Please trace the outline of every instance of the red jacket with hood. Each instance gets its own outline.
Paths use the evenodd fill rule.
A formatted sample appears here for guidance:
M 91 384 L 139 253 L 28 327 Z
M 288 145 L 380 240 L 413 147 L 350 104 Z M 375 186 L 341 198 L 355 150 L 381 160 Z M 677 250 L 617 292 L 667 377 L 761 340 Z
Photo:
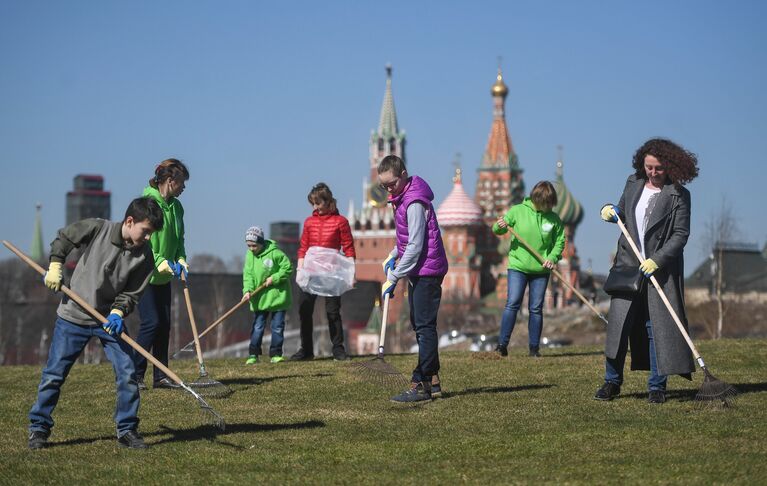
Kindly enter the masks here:
M 315 210 L 312 215 L 305 220 L 299 248 L 297 255 L 298 258 L 303 258 L 310 247 L 315 246 L 342 250 L 345 256 L 349 257 L 356 258 L 351 230 L 348 220 L 336 211 L 322 215 Z

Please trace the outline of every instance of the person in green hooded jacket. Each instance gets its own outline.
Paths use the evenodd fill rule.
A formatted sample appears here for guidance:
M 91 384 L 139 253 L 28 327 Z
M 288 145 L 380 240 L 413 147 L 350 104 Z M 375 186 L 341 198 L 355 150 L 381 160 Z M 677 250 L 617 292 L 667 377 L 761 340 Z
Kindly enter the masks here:
M 550 272 L 562 256 L 565 244 L 564 226 L 556 213 L 551 210 L 557 203 L 557 195 L 554 187 L 549 181 L 541 181 L 535 185 L 530 195 L 520 204 L 512 206 L 505 215 L 497 220 L 493 227 L 493 232 L 498 235 L 507 234 L 509 226 L 543 257 L 544 261 L 540 261 L 524 247 L 516 238 L 512 238 L 508 257 L 507 301 L 503 313 L 499 341 L 496 350 L 501 356 L 508 356 L 507 347 L 525 291 L 525 287 L 529 286 L 528 306 L 529 356 L 540 357 L 539 345 L 543 322 L 542 313 L 543 303 Z
M 248 359 L 245 364 L 256 364 L 259 360 L 263 335 L 267 319 L 271 314 L 271 340 L 269 354 L 271 364 L 283 361 L 283 350 L 285 319 L 286 310 L 291 307 L 291 279 L 292 265 L 286 254 L 278 248 L 274 241 L 265 239 L 263 230 L 255 225 L 247 230 L 245 239 L 248 247 L 243 268 L 243 297 L 250 300 L 250 308 L 254 313 Z M 264 288 L 257 291 L 262 285 Z
M 178 198 L 185 189 L 185 183 L 189 178 L 189 171 L 181 161 L 171 158 L 163 161 L 155 168 L 155 174 L 143 192 L 143 196 L 148 196 L 155 200 L 163 210 L 164 224 L 162 230 L 152 234 L 150 241 L 154 259 L 155 270 L 146 289 L 138 304 L 141 323 L 136 341 L 162 363 L 168 366 L 168 352 L 171 323 L 171 280 L 187 274 L 188 268 L 184 243 L 184 210 Z M 154 366 L 153 375 L 153 388 L 179 388 L 177 384 L 171 380 L 158 368 Z M 140 389 L 146 389 L 144 378 L 147 366 L 147 359 L 136 352 L 136 376 Z

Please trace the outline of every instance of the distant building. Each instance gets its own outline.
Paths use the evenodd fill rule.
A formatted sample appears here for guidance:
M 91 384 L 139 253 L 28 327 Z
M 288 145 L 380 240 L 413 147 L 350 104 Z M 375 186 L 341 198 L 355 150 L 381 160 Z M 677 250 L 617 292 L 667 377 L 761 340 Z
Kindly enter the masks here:
M 42 228 L 42 222 L 41 213 L 42 205 L 41 203 L 37 203 L 33 238 L 30 250 L 30 256 L 35 262 L 46 262 L 46 254 L 44 247 Z
M 109 220 L 111 217 L 111 192 L 104 190 L 104 178 L 100 175 L 92 175 L 80 174 L 74 177 L 74 189 L 66 194 L 66 224 L 68 225 L 86 218 L 99 218 Z
M 300 223 L 296 222 L 279 221 L 270 223 L 270 239 L 274 240 L 278 246 L 289 258 L 295 268 L 297 260 L 297 253 L 300 242 Z
M 685 282 L 685 294 L 688 303 L 699 303 L 715 299 L 717 271 L 717 253 L 722 250 L 722 290 L 723 296 L 727 301 L 736 299 L 759 303 L 767 303 L 767 252 L 759 250 L 758 245 L 728 242 L 717 244 L 712 255 L 701 263 Z

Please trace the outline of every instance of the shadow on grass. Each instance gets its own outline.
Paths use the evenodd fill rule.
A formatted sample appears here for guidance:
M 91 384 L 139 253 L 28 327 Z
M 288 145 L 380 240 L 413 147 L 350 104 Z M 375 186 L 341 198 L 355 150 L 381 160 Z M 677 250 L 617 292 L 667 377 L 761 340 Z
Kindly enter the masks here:
M 697 388 L 693 389 L 688 388 L 684 389 L 677 389 L 667 390 L 666 395 L 667 400 L 676 400 L 684 402 L 689 401 L 694 401 L 699 391 Z M 758 393 L 767 391 L 767 382 L 763 382 L 759 383 L 743 383 L 731 384 L 736 389 L 738 394 L 754 393 Z M 623 397 L 646 400 L 648 396 L 648 392 L 640 392 L 620 395 L 617 399 L 619 399 Z
M 312 420 L 304 422 L 281 424 L 233 423 L 228 423 L 224 432 L 210 425 L 202 425 L 187 429 L 174 429 L 163 425 L 159 426 L 161 430 L 142 434 L 146 438 L 169 435 L 171 436 L 155 442 L 147 441 L 150 447 L 166 443 L 181 442 L 187 442 L 205 440 L 240 449 L 244 449 L 243 447 L 217 440 L 219 437 L 231 434 L 266 432 L 284 430 L 294 430 L 309 429 L 326 426 L 324 422 L 316 420 Z M 50 448 L 62 446 L 84 445 L 102 441 L 116 441 L 116 435 L 82 438 L 48 443 L 45 448 Z
M 322 377 L 329 377 L 334 375 L 331 373 L 315 373 L 317 374 L 305 375 L 287 375 L 267 377 L 247 377 L 241 378 L 221 379 L 220 382 L 226 385 L 257 385 L 283 379 Z
M 459 396 L 483 394 L 502 393 L 512 393 L 531 390 L 545 389 L 553 387 L 557 385 L 545 384 L 536 384 L 534 385 L 508 386 L 502 387 L 484 387 L 472 388 L 454 392 L 444 392 L 442 398 L 442 399 L 446 399 Z
M 570 357 L 583 356 L 587 356 L 604 355 L 603 351 L 594 351 L 592 352 L 574 352 L 555 354 L 542 354 L 542 358 L 553 358 Z

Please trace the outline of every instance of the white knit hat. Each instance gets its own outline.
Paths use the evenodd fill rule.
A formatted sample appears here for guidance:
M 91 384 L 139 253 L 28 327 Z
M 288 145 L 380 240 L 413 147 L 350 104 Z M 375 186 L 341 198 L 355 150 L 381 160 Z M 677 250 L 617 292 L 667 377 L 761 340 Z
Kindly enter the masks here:
M 263 244 L 265 240 L 264 237 L 264 233 L 262 229 L 258 226 L 254 226 L 249 228 L 246 232 L 245 240 L 254 242 L 259 244 Z

